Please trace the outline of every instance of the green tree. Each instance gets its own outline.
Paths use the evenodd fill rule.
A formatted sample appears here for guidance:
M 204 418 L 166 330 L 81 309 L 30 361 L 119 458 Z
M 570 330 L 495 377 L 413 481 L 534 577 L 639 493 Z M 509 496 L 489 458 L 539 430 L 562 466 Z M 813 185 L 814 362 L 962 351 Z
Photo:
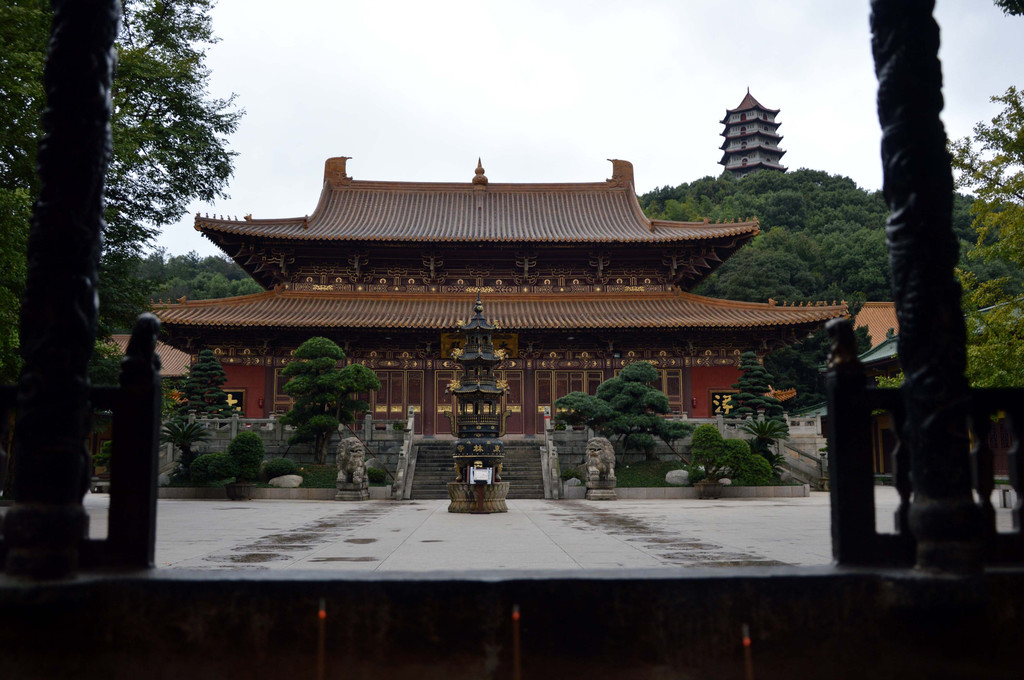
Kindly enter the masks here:
M 0 242 L 4 243 L 0 251 L 0 379 L 7 383 L 16 381 L 20 368 L 20 347 L 18 339 L 21 300 L 26 276 L 25 252 L 32 204 L 39 191 L 39 181 L 35 171 L 36 154 L 40 132 L 40 118 L 44 102 L 42 77 L 50 20 L 49 4 L 41 0 L 9 0 L 0 6 L 0 138 Z
M 704 424 L 695 428 L 691 440 L 691 462 L 689 467 L 690 479 L 694 483 L 704 479 L 717 480 L 726 474 L 729 468 L 730 453 L 721 434 L 715 426 L 710 424 Z
M 975 192 L 977 197 L 972 206 L 978 241 L 968 257 L 990 263 L 999 263 L 1008 275 L 986 281 L 970 270 L 959 272 L 964 289 L 963 303 L 968 329 L 968 378 L 975 387 L 1007 387 L 1024 385 L 1024 296 L 1019 285 L 1024 267 L 1024 93 L 1011 86 L 1003 95 L 993 97 L 992 101 L 1003 105 L 1003 110 L 988 123 L 980 122 L 974 127 L 973 135 L 951 143 L 953 166 L 957 173 L 957 185 Z
M 773 480 L 773 470 L 769 462 L 763 457 L 755 454 L 751 449 L 747 441 L 740 439 L 726 439 L 724 443 L 727 459 L 727 466 L 734 484 L 745 486 L 761 486 L 771 484 Z
M 212 350 L 206 349 L 199 352 L 198 361 L 191 366 L 183 387 L 184 402 L 181 407 L 182 415 L 194 410 L 199 417 L 217 418 L 225 416 L 230 410 L 227 401 L 227 395 L 222 388 L 227 378 L 221 363 Z
M 210 438 L 210 432 L 202 425 L 196 422 L 188 422 L 182 419 L 176 419 L 164 423 L 161 432 L 160 443 L 169 443 L 180 450 L 179 466 L 176 474 L 181 477 L 188 477 L 190 468 L 197 455 L 192 449 L 194 445 Z
M 168 255 L 166 249 L 158 248 L 153 251 L 141 262 L 140 277 L 148 281 L 153 289 L 149 297 L 154 300 L 187 298 L 192 300 L 218 298 L 262 292 L 264 289 L 234 262 L 225 257 L 212 255 L 204 258 L 194 251 L 183 255 Z
M 210 200 L 223 195 L 234 155 L 227 147 L 226 136 L 236 130 L 242 112 L 234 107 L 233 96 L 226 99 L 211 98 L 207 89 L 210 73 L 205 64 L 206 49 L 215 42 L 209 16 L 212 0 L 126 0 L 117 45 L 119 60 L 113 84 L 113 153 L 106 181 L 106 224 L 100 275 L 100 336 L 131 326 L 137 315 L 147 307 L 148 284 L 137 276 L 142 254 L 159 228 L 179 220 L 192 199 Z M 6 382 L 14 380 L 20 368 L 17 329 L 25 277 L 25 251 L 31 208 L 40 188 L 34 170 L 44 98 L 42 75 L 51 18 L 50 4 L 42 0 L 7 0 L 0 9 L 0 156 L 0 274 L 0 374 Z
M 295 360 L 284 368 L 283 375 L 289 378 L 283 391 L 295 399 L 292 409 L 281 418 L 282 422 L 296 427 L 296 432 L 289 440 L 289 444 L 312 442 L 315 459 L 318 464 L 326 463 L 328 443 L 340 424 L 353 421 L 355 412 L 369 408 L 367 403 L 356 398 L 352 395 L 380 389 L 380 382 L 372 371 L 357 363 L 340 369 L 338 365 L 346 356 L 337 344 L 327 338 L 314 337 L 303 342 L 295 352 Z
M 825 401 L 824 382 L 824 375 L 823 371 L 831 344 L 827 334 L 822 327 L 809 337 L 796 344 L 773 351 L 764 357 L 764 366 L 774 378 L 778 387 L 797 388 L 797 393 L 792 402 L 787 403 L 790 411 L 808 407 Z M 866 351 L 871 347 L 866 328 L 862 326 L 854 331 L 858 344 L 858 353 Z M 851 313 L 855 314 L 855 306 L 851 306 Z
M 670 412 L 668 399 L 661 391 L 650 385 L 659 379 L 658 371 L 649 362 L 636 362 L 623 368 L 619 375 L 602 383 L 593 397 L 576 391 L 555 401 L 555 407 L 561 410 L 555 417 L 562 422 L 585 423 L 594 428 L 603 435 L 620 439 L 625 450 L 641 450 L 648 459 L 653 457 L 656 437 L 668 443 L 684 437 L 692 431 L 692 427 L 684 423 L 667 420 L 661 416 Z
M 995 5 L 1001 9 L 1006 15 L 1024 15 L 1024 0 L 994 0 Z
M 114 82 L 112 127 L 114 153 L 107 176 L 107 224 L 100 280 L 119 280 L 117 289 L 101 290 L 101 303 L 108 326 L 130 324 L 140 309 L 145 309 L 149 286 L 136 276 L 144 250 L 161 227 L 179 221 L 191 200 L 211 201 L 224 194 L 235 154 L 228 149 L 226 137 L 236 130 L 243 112 L 234 107 L 234 94 L 225 99 L 208 95 L 209 70 L 205 66 L 206 48 L 216 42 L 209 14 L 213 0 L 137 0 L 126 2 L 118 44 L 119 61 Z
M 783 407 L 777 399 L 768 395 L 773 377 L 761 363 L 754 352 L 744 352 L 740 358 L 740 367 L 741 374 L 738 382 L 731 386 L 740 392 L 734 395 L 733 400 L 736 406 L 731 415 L 738 417 L 757 417 L 758 411 L 763 411 L 767 419 L 782 422 L 784 415 Z
M 760 456 L 768 463 L 771 474 L 779 475 L 784 459 L 782 455 L 773 451 L 773 447 L 777 441 L 788 436 L 788 426 L 781 420 L 754 420 L 746 421 L 740 426 L 740 430 L 753 436 L 748 442 L 750 451 Z
M 575 426 L 583 425 L 595 431 L 601 431 L 602 426 L 615 414 L 608 403 L 594 396 L 581 392 L 572 392 L 558 399 L 555 403 L 556 410 L 555 421 Z

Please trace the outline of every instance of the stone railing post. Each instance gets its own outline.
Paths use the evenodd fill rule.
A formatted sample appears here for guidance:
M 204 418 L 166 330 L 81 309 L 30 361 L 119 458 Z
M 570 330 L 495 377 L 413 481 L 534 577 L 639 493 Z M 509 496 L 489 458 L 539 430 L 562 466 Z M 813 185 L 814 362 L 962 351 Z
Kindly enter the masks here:
M 958 260 L 958 241 L 952 229 L 953 180 L 945 133 L 939 115 L 943 107 L 941 66 L 938 58 L 939 28 L 932 15 L 934 0 L 871 0 L 872 50 L 878 79 L 878 113 L 882 131 L 883 194 L 891 212 L 886 228 L 894 300 L 900 327 L 898 354 L 905 378 L 903 389 L 906 421 L 899 438 L 910 450 L 913 496 L 909 523 L 917 542 L 917 567 L 927 570 L 973 572 L 981 568 L 981 516 L 972 499 L 967 428 L 966 331 L 960 304 L 961 289 L 953 273 Z
M 52 28 L 43 82 L 47 99 L 37 160 L 41 191 L 34 207 L 28 242 L 26 284 L 22 300 L 20 346 L 24 362 L 17 395 L 16 449 L 14 487 L 15 505 L 5 514 L 3 535 L 8 548 L 6 566 L 9 574 L 39 579 L 64 577 L 77 570 L 80 544 L 87 534 L 88 518 L 81 502 L 89 484 L 90 458 L 84 444 L 88 434 L 90 417 L 88 366 L 96 338 L 98 272 L 103 224 L 104 179 L 111 151 L 110 119 L 112 74 L 117 55 L 112 47 L 118 31 L 121 4 L 113 0 L 54 0 Z

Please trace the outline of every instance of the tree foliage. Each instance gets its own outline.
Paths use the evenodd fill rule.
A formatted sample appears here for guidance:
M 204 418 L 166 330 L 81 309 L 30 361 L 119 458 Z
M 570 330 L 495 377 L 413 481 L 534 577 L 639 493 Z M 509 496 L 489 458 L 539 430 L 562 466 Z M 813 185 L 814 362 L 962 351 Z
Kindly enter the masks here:
M 136 275 L 142 255 L 159 228 L 178 221 L 192 199 L 210 200 L 223 194 L 234 157 L 225 140 L 236 128 L 242 112 L 234 107 L 233 96 L 223 99 L 209 96 L 205 51 L 215 41 L 209 16 L 212 0 L 126 0 L 117 45 L 119 59 L 113 83 L 113 153 L 106 181 L 106 223 L 100 271 L 100 335 L 130 327 L 147 305 L 148 284 Z M 31 208 L 39 190 L 35 167 L 44 97 L 42 78 L 51 17 L 50 4 L 42 0 L 7 0 L 0 10 L 0 149 L 0 267 L 0 377 L 12 382 L 20 368 L 17 329 L 25 277 L 25 251 Z
M 152 289 L 150 299 L 179 299 L 183 296 L 193 300 L 220 298 L 262 292 L 263 288 L 235 263 L 224 256 L 212 256 L 201 257 L 195 250 L 183 255 L 168 255 L 165 248 L 156 248 L 143 260 L 139 271 L 140 277 L 150 282 Z
M 952 142 L 953 166 L 957 173 L 957 185 L 975 192 L 977 196 L 972 207 L 976 232 L 976 243 L 968 258 L 1001 268 L 1005 275 L 987 279 L 970 270 L 960 271 L 968 334 L 968 377 L 974 387 L 1007 387 L 1024 385 L 1024 288 L 1020 285 L 1024 276 L 1024 93 L 1011 86 L 1003 95 L 993 97 L 992 101 L 1003 105 L 1003 110 L 988 123 L 980 122 L 974 127 L 972 136 Z
M 691 432 L 692 427 L 684 423 L 665 419 L 661 416 L 670 412 L 668 398 L 659 390 L 650 385 L 659 379 L 658 371 L 649 362 L 636 362 L 623 368 L 619 375 L 602 383 L 594 396 L 576 391 L 555 401 L 557 410 L 556 420 L 573 424 L 585 424 L 607 437 L 620 439 L 626 451 L 635 450 L 643 451 L 648 458 L 652 457 L 657 437 L 668 443 L 684 437 Z
M 716 480 L 725 475 L 728 470 L 730 453 L 721 434 L 714 425 L 706 424 L 697 426 L 691 439 L 691 448 L 690 479 L 695 482 L 705 478 Z
M 234 461 L 237 468 L 237 477 L 239 482 L 252 482 L 258 479 L 260 469 L 265 457 L 265 448 L 262 440 L 257 433 L 249 431 L 239 432 L 228 445 L 227 453 Z
M 313 337 L 302 343 L 294 354 L 295 360 L 284 368 L 283 375 L 289 378 L 283 391 L 295 399 L 292 409 L 281 418 L 282 422 L 296 427 L 296 433 L 289 440 L 289 444 L 312 442 L 315 459 L 318 464 L 326 463 L 328 443 L 341 423 L 352 422 L 355 413 L 368 408 L 368 404 L 352 395 L 380 389 L 380 382 L 371 370 L 357 363 L 339 369 L 338 365 L 345 357 L 343 350 L 331 340 L 321 337 Z
M 1001 9 L 1006 15 L 1024 15 L 1024 0 L 994 0 L 995 5 Z
M 200 351 L 197 362 L 191 366 L 183 386 L 184 401 L 181 406 L 182 416 L 193 410 L 200 417 L 216 418 L 226 416 L 231 411 L 227 401 L 227 395 L 222 388 L 227 378 L 221 363 L 212 350 L 206 349 Z
M 118 44 L 119 61 L 114 81 L 112 126 L 114 152 L 107 178 L 107 224 L 101 278 L 120 280 L 119 289 L 100 294 L 109 323 L 124 325 L 133 321 L 139 309 L 145 308 L 148 286 L 135 275 L 144 250 L 161 227 L 179 221 L 191 199 L 210 201 L 223 194 L 236 153 L 229 150 L 225 138 L 236 130 L 243 112 L 234 107 L 234 94 L 226 98 L 211 97 L 207 91 L 210 72 L 205 65 L 205 49 L 216 42 L 209 15 L 213 0 L 137 0 L 126 2 Z
M 209 439 L 211 434 L 204 426 L 196 422 L 189 422 L 183 419 L 176 419 L 164 423 L 161 430 L 160 443 L 169 443 L 180 450 L 181 454 L 178 463 L 178 468 L 176 472 L 178 476 L 187 477 L 191 466 L 196 457 L 196 453 L 192 449 L 193 445 Z
M 760 362 L 755 352 L 745 352 L 741 355 L 739 368 L 741 373 L 737 383 L 733 384 L 733 388 L 740 391 L 732 397 L 736 406 L 730 415 L 741 418 L 750 417 L 756 417 L 759 412 L 763 412 L 768 419 L 781 422 L 784 417 L 784 409 L 778 400 L 767 394 L 771 388 L 771 383 L 774 378 Z
M 762 233 L 714 272 L 695 292 L 721 298 L 759 302 L 773 298 L 779 301 L 796 302 L 812 300 L 883 301 L 892 299 L 884 227 L 889 212 L 880 192 L 862 190 L 849 178 L 806 169 L 787 173 L 761 172 L 737 180 L 730 173 L 652 191 L 639 198 L 646 214 L 652 218 L 722 222 L 757 217 Z M 954 201 L 954 225 L 959 239 L 973 239 L 968 212 L 972 198 L 960 195 Z

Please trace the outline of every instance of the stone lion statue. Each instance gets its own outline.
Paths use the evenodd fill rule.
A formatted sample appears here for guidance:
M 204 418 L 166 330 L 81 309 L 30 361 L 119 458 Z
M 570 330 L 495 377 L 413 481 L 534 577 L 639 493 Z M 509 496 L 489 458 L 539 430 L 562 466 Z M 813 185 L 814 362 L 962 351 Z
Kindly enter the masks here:
M 361 484 L 367 480 L 365 459 L 367 454 L 366 448 L 360 440 L 352 435 L 341 440 L 339 444 L 336 462 L 338 470 L 337 481 L 352 484 Z
M 615 481 L 615 458 L 614 449 L 610 441 L 603 437 L 594 437 L 589 440 L 586 446 L 586 476 L 588 481 Z

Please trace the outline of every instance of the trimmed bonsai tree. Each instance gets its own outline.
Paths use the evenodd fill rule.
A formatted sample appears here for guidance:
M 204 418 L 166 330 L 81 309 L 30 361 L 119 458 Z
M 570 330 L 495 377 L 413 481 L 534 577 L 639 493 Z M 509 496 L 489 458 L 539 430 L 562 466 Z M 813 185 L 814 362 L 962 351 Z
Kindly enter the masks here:
M 757 418 L 758 412 L 763 411 L 767 419 L 783 421 L 784 417 L 784 410 L 780 402 L 773 397 L 767 395 L 771 388 L 770 383 L 774 378 L 761 363 L 754 352 L 744 352 L 740 358 L 740 367 L 741 375 L 737 383 L 731 386 L 740 392 L 732 397 L 736 406 L 731 415 L 742 418 L 747 417 Z
M 607 437 L 622 440 L 625 451 L 642 450 L 648 459 L 652 459 L 657 437 L 668 443 L 686 436 L 692 431 L 692 426 L 681 422 L 667 420 L 661 416 L 670 412 L 668 399 L 660 390 L 650 385 L 660 378 L 656 368 L 647 362 L 637 362 L 624 367 L 619 375 L 602 383 L 598 388 L 595 397 L 579 392 L 571 393 L 555 401 L 557 421 L 573 424 L 585 424 Z
M 189 372 L 182 389 L 184 398 L 180 411 L 182 417 L 193 409 L 199 417 L 217 418 L 226 416 L 230 411 L 226 394 L 222 388 L 227 379 L 224 369 L 212 350 L 204 349 L 199 354 L 197 362 L 190 367 Z
M 597 431 L 615 414 L 607 402 L 582 392 L 572 392 L 555 401 L 556 412 L 554 418 L 556 422 L 574 426 L 583 425 Z
M 338 365 L 346 356 L 337 344 L 327 338 L 314 337 L 302 343 L 295 353 L 295 361 L 287 365 L 282 372 L 289 379 L 282 390 L 295 399 L 292 409 L 281 418 L 281 422 L 296 427 L 296 433 L 289 438 L 289 444 L 312 442 L 314 457 L 317 464 L 326 464 L 329 441 L 340 424 L 352 422 L 355 414 L 370 407 L 365 401 L 354 398 L 354 394 L 380 389 L 380 382 L 371 370 L 357 363 L 340 369 Z

